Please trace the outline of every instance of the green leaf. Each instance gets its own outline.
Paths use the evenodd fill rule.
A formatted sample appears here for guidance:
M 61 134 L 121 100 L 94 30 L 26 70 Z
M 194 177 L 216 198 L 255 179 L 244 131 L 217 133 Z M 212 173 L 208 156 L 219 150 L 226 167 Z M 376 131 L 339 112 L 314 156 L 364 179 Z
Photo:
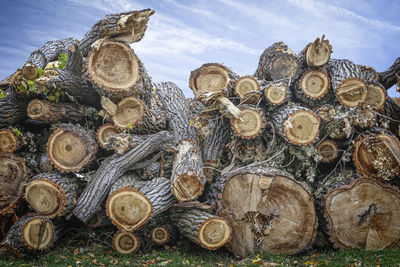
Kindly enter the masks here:
M 62 70 L 65 68 L 68 58 L 68 55 L 65 53 L 61 53 L 58 58 L 58 67 L 61 71 Z
M 0 89 L 0 99 L 4 98 L 5 94 L 4 90 Z
M 128 127 L 131 131 L 133 129 L 133 125 L 130 123 L 129 122 Z
M 18 86 L 18 90 L 22 91 L 26 91 L 28 89 L 23 85 L 22 84 Z
M 43 75 L 44 71 L 43 69 L 39 68 L 37 70 L 39 77 L 41 77 Z
M 14 128 L 12 130 L 17 137 L 19 137 L 21 133 L 19 130 L 20 129 Z
M 55 101 L 55 96 L 53 95 L 49 95 L 48 98 L 49 101 Z

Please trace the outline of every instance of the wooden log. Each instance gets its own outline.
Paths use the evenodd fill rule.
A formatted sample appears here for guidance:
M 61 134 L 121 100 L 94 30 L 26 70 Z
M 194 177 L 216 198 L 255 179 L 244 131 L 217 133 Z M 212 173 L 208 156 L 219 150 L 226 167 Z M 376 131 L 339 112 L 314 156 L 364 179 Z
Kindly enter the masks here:
M 85 35 L 79 45 L 84 57 L 86 58 L 92 45 L 98 46 L 98 41 L 100 42 L 105 39 L 108 39 L 116 41 L 123 41 L 129 43 L 137 42 L 142 39 L 147 28 L 147 24 L 150 16 L 154 14 L 154 10 L 148 9 L 137 11 L 132 11 L 124 13 L 112 14 L 107 15 L 98 21 Z
M 203 163 L 198 135 L 196 129 L 190 125 L 190 111 L 188 103 L 180 88 L 175 84 L 171 82 L 166 82 L 158 84 L 160 98 L 164 105 L 169 117 L 169 123 L 174 135 L 175 144 L 177 149 L 174 160 L 174 165 L 171 178 L 172 186 L 172 192 L 179 202 L 194 200 L 198 198 L 203 193 L 205 181 L 203 170 Z
M 345 249 L 355 249 L 378 250 L 392 248 L 398 246 L 400 234 L 400 230 L 397 222 L 400 218 L 400 214 L 397 208 L 400 203 L 400 195 L 398 189 L 388 184 L 384 184 L 379 181 L 371 179 L 356 178 L 350 182 L 329 191 L 324 200 L 325 217 L 328 223 L 328 233 L 332 242 L 336 248 Z
M 16 135 L 12 130 L 6 129 L 0 129 L 0 152 L 12 153 L 17 149 L 19 145 L 19 141 L 17 136 Z
M 289 88 L 290 84 L 289 85 L 290 79 L 281 79 L 283 80 L 265 82 L 262 88 L 266 101 L 274 106 L 276 106 L 287 103 L 288 101 L 292 100 L 292 92 Z
M 300 52 L 298 56 L 299 60 L 299 66 L 304 68 L 309 67 L 319 67 L 325 65 L 329 61 L 332 51 L 332 47 L 328 40 L 323 38 L 326 36 L 324 34 L 320 39 L 318 36 L 314 42 L 310 43 Z
M 192 208 L 184 208 L 182 209 L 176 208 L 170 210 L 170 218 L 181 234 L 196 244 L 201 246 L 209 250 L 215 250 L 227 244 L 231 238 L 232 229 L 229 223 L 224 219 L 204 211 Z
M 40 163 L 39 161 L 40 166 L 39 167 L 41 172 L 52 172 L 54 169 L 52 164 L 51 163 L 51 162 L 47 156 L 47 153 L 42 153 L 40 156 Z
M 400 143 L 396 136 L 389 132 L 378 129 L 374 129 L 374 132 L 366 132 L 361 136 L 357 140 L 354 144 L 353 160 L 359 174 L 377 178 L 379 179 L 388 180 L 392 179 L 398 175 L 400 170 Z
M 71 172 L 78 172 L 88 165 L 93 160 L 97 150 L 97 145 L 93 135 L 90 131 L 85 129 L 81 126 L 68 123 L 69 124 L 61 124 L 52 134 L 48 140 L 47 145 L 47 155 L 53 166 L 62 172 L 68 173 Z
M 10 252 L 15 254 L 19 257 L 45 250 L 49 248 L 57 238 L 58 230 L 57 232 L 52 222 L 47 218 L 43 216 L 26 216 L 21 218 L 13 225 L 9 231 L 6 236 L 0 244 L 0 251 L 7 251 L 7 256 L 11 256 L 9 254 Z
M 321 157 L 321 162 L 326 163 L 328 163 L 334 161 L 338 158 L 339 154 L 339 149 L 338 144 L 334 141 L 329 139 L 325 139 L 316 146 L 316 149 L 318 153 Z
M 153 243 L 159 246 L 162 246 L 168 243 L 172 243 L 177 237 L 176 229 L 173 226 L 169 224 L 165 224 L 151 229 L 150 236 Z
M 17 124 L 27 119 L 27 115 L 26 110 L 29 100 L 25 98 L 17 96 L 13 87 L 9 87 L 5 92 L 4 98 L 0 98 L 0 127 L 3 128 Z
M 332 89 L 336 95 L 337 99 L 343 106 L 351 108 L 355 107 L 359 104 L 364 102 L 367 95 L 367 84 L 363 79 L 363 75 L 360 66 L 356 64 L 349 60 L 330 59 L 327 65 L 327 69 L 330 79 L 331 77 Z
M 113 183 L 132 165 L 142 160 L 155 152 L 165 149 L 171 145 L 173 138 L 171 134 L 165 131 L 152 135 L 148 136 L 144 141 L 140 143 L 131 150 L 121 156 L 113 155 L 105 159 L 99 168 L 93 176 L 81 195 L 73 212 L 80 220 L 86 223 L 97 211 L 101 204 L 105 199 Z
M 108 216 L 107 215 L 105 205 L 105 203 L 101 204 L 101 208 L 92 216 L 92 218 L 85 224 L 92 228 L 101 228 L 112 225 L 112 223 Z
M 106 123 L 99 127 L 96 133 L 96 139 L 101 148 L 106 149 L 108 150 L 109 148 L 107 145 L 110 137 L 121 132 L 121 130 L 116 127 L 112 124 L 110 123 Z
M 300 106 L 292 105 L 286 105 L 279 108 L 272 116 L 272 121 L 278 133 L 283 137 L 289 142 L 298 145 L 306 145 L 315 141 L 318 136 L 319 130 L 320 120 L 314 112 L 306 108 Z
M 261 56 L 259 60 L 258 67 L 254 75 L 257 79 L 262 80 L 267 80 L 267 81 L 284 79 L 289 78 L 293 78 L 297 71 L 298 67 L 297 56 L 287 45 L 282 42 L 278 42 L 265 49 Z
M 74 122 L 76 123 L 88 120 L 97 121 L 99 117 L 97 110 L 93 108 L 80 105 L 73 103 L 52 103 L 48 101 L 38 99 L 34 99 L 29 102 L 27 109 L 27 114 L 30 119 L 46 123 L 67 122 Z
M 248 139 L 253 139 L 259 135 L 260 135 L 264 127 L 265 119 L 263 110 L 260 108 L 258 108 L 254 105 L 244 105 L 240 106 L 241 114 L 239 118 L 231 118 L 231 123 L 232 129 L 235 134 L 241 138 Z
M 370 82 L 376 83 L 379 82 L 379 75 L 378 73 L 373 67 L 365 65 L 360 65 L 360 68 L 362 73 L 362 77 L 365 81 Z
M 395 60 L 395 61 L 386 71 L 380 72 L 379 73 L 379 83 L 383 85 L 386 90 L 387 90 L 397 83 L 398 85 L 399 83 L 400 69 L 400 57 Z
M 240 103 L 249 104 L 257 104 L 259 101 L 261 97 L 260 88 L 259 82 L 254 77 L 250 76 L 244 76 L 242 77 L 236 81 L 234 89 L 235 94 L 240 98 Z
M 34 210 L 40 215 L 45 216 L 50 219 L 60 216 L 65 216 L 68 218 L 73 209 L 81 191 L 79 185 L 78 181 L 76 178 L 64 176 L 54 173 L 41 173 L 32 178 L 25 188 L 25 199 Z
M 8 214 L 13 212 L 19 200 L 23 197 L 25 184 L 27 183 L 29 176 L 29 171 L 23 158 L 17 157 L 9 153 L 0 153 L 0 215 Z
M 233 170 L 218 178 L 213 185 L 208 197 L 218 208 L 217 214 L 225 218 L 233 228 L 233 236 L 228 248 L 236 255 L 243 257 L 251 254 L 262 253 L 296 254 L 311 247 L 314 241 L 317 230 L 317 221 L 313 199 L 310 191 L 305 184 L 295 180 L 291 174 L 271 168 L 264 168 L 250 167 Z
M 385 102 L 387 98 L 387 94 L 385 88 L 380 84 L 376 82 L 368 82 L 367 85 L 367 94 L 365 99 L 364 106 L 370 108 L 374 110 L 382 110 L 384 106 Z
M 133 232 L 127 232 L 122 230 L 118 230 L 114 235 L 112 244 L 114 249 L 117 253 L 126 255 L 131 254 L 133 254 L 139 250 L 141 244 L 141 240 L 139 236 Z
M 128 177 L 127 181 L 121 178 L 112 186 L 106 203 L 107 215 L 118 228 L 125 231 L 130 232 L 137 230 L 149 221 L 153 217 L 167 210 L 176 202 L 175 198 L 171 193 L 171 185 L 168 179 L 164 178 L 155 178 L 149 181 L 140 181 L 135 177 Z
M 338 112 L 334 109 L 329 108 L 331 107 L 326 106 L 327 110 L 320 110 L 319 115 L 324 120 L 321 129 L 322 129 L 321 136 L 327 136 L 335 140 L 342 140 L 350 138 L 354 132 L 354 126 L 352 123 L 352 115 L 348 112 Z

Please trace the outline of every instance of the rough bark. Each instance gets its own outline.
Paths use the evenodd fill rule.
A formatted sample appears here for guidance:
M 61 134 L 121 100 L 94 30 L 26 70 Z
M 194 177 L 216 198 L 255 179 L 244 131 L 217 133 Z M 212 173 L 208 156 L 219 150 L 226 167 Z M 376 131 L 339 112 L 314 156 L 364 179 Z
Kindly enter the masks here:
M 113 155 L 104 160 L 82 193 L 73 212 L 81 221 L 86 222 L 95 214 L 107 195 L 113 183 L 133 164 L 140 161 L 155 152 L 166 148 L 171 145 L 173 139 L 172 135 L 165 131 L 163 131 L 156 134 L 148 136 L 144 141 L 140 143 L 134 148 L 128 152 L 120 156 L 116 155 Z
M 172 184 L 172 192 L 180 202 L 194 200 L 198 198 L 202 193 L 204 189 L 205 180 L 203 172 L 203 163 L 198 135 L 196 129 L 191 125 L 190 120 L 191 114 L 188 103 L 180 88 L 172 82 L 165 82 L 158 85 L 160 98 L 164 105 L 166 111 L 169 117 L 169 124 L 172 129 L 177 150 L 174 160 L 174 165 L 171 178 Z
M 398 84 L 399 84 L 400 70 L 400 57 L 396 59 L 392 66 L 389 67 L 386 71 L 380 72 L 379 73 L 379 83 L 383 85 L 386 90 L 387 90 L 397 83 Z
M 45 216 L 50 219 L 60 216 L 64 216 L 68 217 L 73 209 L 81 191 L 79 185 L 78 181 L 76 178 L 64 176 L 54 173 L 41 173 L 32 178 L 25 188 L 25 198 L 31 207 L 40 215 Z
M 0 99 L 0 127 L 3 128 L 14 125 L 23 121 L 27 118 L 27 114 L 26 110 L 29 100 L 25 98 L 18 97 L 13 87 L 9 87 L 5 92 L 5 96 Z
M 47 145 L 47 155 L 54 167 L 58 169 L 59 171 L 68 173 L 71 172 L 78 172 L 90 164 L 96 154 L 98 148 L 92 132 L 78 125 L 70 124 L 61 124 L 52 134 L 48 140 Z
M 170 217 L 172 221 L 181 234 L 196 244 L 210 250 L 215 250 L 227 244 L 231 238 L 232 229 L 227 221 L 220 217 L 211 214 L 207 212 L 191 208 L 192 209 L 180 208 L 170 209 Z
M 132 232 L 128 232 L 120 230 L 115 233 L 112 243 L 114 249 L 117 253 L 122 254 L 128 255 L 129 254 L 133 254 L 139 250 L 141 244 L 141 240 L 140 237 L 136 234 Z
M 400 228 L 396 222 L 400 219 L 400 214 L 397 208 L 400 203 L 400 195 L 398 189 L 388 184 L 384 184 L 378 181 L 370 179 L 357 178 L 347 183 L 329 191 L 324 200 L 325 217 L 328 223 L 328 233 L 335 247 L 342 249 L 355 249 L 378 250 L 395 247 L 399 245 Z
M 273 80 L 277 80 L 289 78 L 293 78 L 297 71 L 298 67 L 297 56 L 287 45 L 282 42 L 278 42 L 264 50 L 259 60 L 258 67 L 254 75 L 257 79 L 270 81 Z
M 233 235 L 229 246 L 234 254 L 243 257 L 251 254 L 266 253 L 295 254 L 310 248 L 314 241 L 317 230 L 317 220 L 315 212 L 313 198 L 310 191 L 306 185 L 295 180 L 291 174 L 271 168 L 264 168 L 250 167 L 233 170 L 218 178 L 210 191 L 209 197 L 218 207 L 217 214 L 225 218 L 231 225 L 233 229 Z

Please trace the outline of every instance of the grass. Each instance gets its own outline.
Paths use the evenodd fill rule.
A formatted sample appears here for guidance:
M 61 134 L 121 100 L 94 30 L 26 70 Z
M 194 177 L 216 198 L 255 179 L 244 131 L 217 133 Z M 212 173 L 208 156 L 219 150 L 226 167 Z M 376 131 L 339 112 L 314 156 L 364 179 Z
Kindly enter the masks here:
M 79 242 L 70 240 L 57 245 L 45 254 L 38 256 L 25 258 L 20 260 L 14 259 L 0 259 L 0 266 L 94 266 L 194 266 L 305 266 L 309 267 L 322 266 L 350 266 L 354 267 L 365 266 L 400 266 L 400 250 L 388 250 L 373 252 L 369 252 L 356 250 L 340 251 L 331 250 L 323 251 L 311 251 L 295 256 L 271 255 L 262 255 L 249 257 L 245 259 L 238 259 L 224 249 L 219 250 L 214 252 L 205 250 L 184 240 L 179 241 L 175 246 L 149 250 L 145 252 L 140 252 L 135 255 L 118 255 L 109 246 L 99 243 L 88 244 L 81 241 Z

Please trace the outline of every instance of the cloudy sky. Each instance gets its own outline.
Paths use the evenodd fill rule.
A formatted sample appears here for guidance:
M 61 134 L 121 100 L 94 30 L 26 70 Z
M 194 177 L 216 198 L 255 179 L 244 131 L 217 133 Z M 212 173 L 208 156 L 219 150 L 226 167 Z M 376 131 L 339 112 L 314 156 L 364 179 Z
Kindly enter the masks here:
M 380 0 L 328 0 L 191 0 L 91 0 L 87 1 L 71 0 L 42 0 L 38 1 L 22 0 L 0 0 L 0 79 L 5 78 L 23 65 L 30 53 L 47 41 L 72 37 L 81 39 L 94 23 L 106 14 L 150 8 L 157 12 L 150 18 L 149 27 L 142 41 L 132 44 L 132 48 L 143 62 L 155 82 L 171 80 L 178 84 L 188 97 L 192 95 L 188 82 L 190 71 L 208 62 L 222 63 L 242 75 L 253 74 L 257 67 L 259 56 L 265 48 L 277 41 L 283 41 L 297 54 L 308 43 L 324 33 L 333 46 L 333 58 L 347 58 L 357 63 L 372 66 L 380 72 L 388 68 L 400 54 L 400 1 Z M 392 87 L 389 94 L 393 96 L 400 96 Z

